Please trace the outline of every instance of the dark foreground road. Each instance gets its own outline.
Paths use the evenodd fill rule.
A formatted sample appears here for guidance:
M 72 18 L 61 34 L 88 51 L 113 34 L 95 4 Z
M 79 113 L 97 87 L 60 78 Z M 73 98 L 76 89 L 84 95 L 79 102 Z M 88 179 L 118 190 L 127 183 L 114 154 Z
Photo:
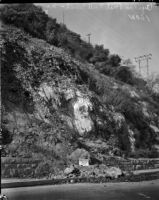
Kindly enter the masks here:
M 58 185 L 46 186 L 23 187 L 19 188 L 2 189 L 2 193 L 7 195 L 9 198 L 9 200 L 142 200 L 146 199 L 155 200 L 159 200 L 159 180 L 153 180 L 155 181 L 140 182 L 132 183 L 134 182 L 128 183 L 116 183 L 94 184 L 86 184 L 88 183 Z

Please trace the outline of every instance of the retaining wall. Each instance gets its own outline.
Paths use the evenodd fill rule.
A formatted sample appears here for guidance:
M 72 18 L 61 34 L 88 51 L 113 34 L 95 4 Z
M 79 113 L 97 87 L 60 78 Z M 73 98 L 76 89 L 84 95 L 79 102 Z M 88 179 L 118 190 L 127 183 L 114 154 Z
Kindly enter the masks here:
M 35 173 L 36 169 L 41 161 L 42 160 L 36 160 L 20 158 L 8 158 L 2 157 L 1 160 L 1 177 L 4 178 L 37 178 L 36 174 Z M 118 167 L 123 170 L 126 171 L 140 170 L 149 169 L 155 169 L 159 168 L 159 159 L 118 159 L 114 157 L 109 157 L 104 159 L 103 164 L 107 165 L 108 166 L 113 166 Z M 39 178 L 41 177 L 39 176 L 37 177 Z

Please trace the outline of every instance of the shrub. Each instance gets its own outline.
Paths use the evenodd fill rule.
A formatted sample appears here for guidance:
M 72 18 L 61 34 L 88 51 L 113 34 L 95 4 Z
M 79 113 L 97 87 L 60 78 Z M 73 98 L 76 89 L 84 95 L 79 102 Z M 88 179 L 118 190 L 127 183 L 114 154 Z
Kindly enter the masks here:
M 2 144 L 5 145 L 11 143 L 12 139 L 12 135 L 10 131 L 8 131 L 2 124 Z
M 131 101 L 129 97 L 127 96 L 129 95 L 127 95 L 120 90 L 111 90 L 110 88 L 109 92 L 106 92 L 106 87 L 102 98 L 104 103 L 107 105 L 112 105 L 114 106 L 116 111 L 121 112 L 123 111 L 123 108 L 129 104 L 131 104 Z
M 131 71 L 128 67 L 122 66 L 120 67 L 119 67 L 115 73 L 115 75 L 114 75 L 116 79 L 117 79 L 124 82 L 129 84 L 134 85 L 134 79 L 133 75 Z
M 113 66 L 111 67 L 118 67 L 120 65 L 121 59 L 119 55 L 112 54 L 114 55 L 110 55 L 109 59 L 109 63 Z

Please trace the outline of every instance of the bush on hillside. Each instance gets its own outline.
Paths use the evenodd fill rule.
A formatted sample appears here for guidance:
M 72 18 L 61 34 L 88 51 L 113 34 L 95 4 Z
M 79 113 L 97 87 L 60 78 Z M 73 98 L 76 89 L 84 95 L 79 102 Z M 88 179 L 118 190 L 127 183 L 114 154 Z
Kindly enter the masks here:
M 109 52 L 109 50 L 108 49 L 104 49 L 104 46 L 102 45 L 95 45 L 95 46 L 93 54 L 94 55 L 90 58 L 90 62 L 94 64 L 95 64 L 99 62 L 103 62 L 108 60 Z
M 122 66 L 118 68 L 115 73 L 114 77 L 119 80 L 128 84 L 133 85 L 134 85 L 135 81 L 134 83 L 134 78 L 132 73 L 130 69 L 128 67 Z
M 111 66 L 112 64 L 112 67 L 118 67 L 120 65 L 121 59 L 119 55 L 114 54 L 109 56 L 111 57 L 108 59 L 110 59 L 109 63 L 110 63 Z
M 5 128 L 2 124 L 2 132 L 1 130 L 2 136 L 2 145 L 5 145 L 11 143 L 12 139 L 13 136 L 11 132 L 6 129 L 8 128 Z

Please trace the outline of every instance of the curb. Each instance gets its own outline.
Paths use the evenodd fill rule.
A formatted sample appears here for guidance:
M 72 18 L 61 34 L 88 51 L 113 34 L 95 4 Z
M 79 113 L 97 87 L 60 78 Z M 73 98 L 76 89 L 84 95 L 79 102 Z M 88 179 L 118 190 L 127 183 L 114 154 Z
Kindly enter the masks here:
M 130 176 L 121 177 L 116 179 L 112 179 L 104 177 L 92 178 L 70 178 L 60 179 L 42 180 L 24 181 L 5 183 L 1 183 L 1 187 L 2 189 L 7 188 L 25 187 L 33 186 L 52 185 L 71 183 L 98 183 L 115 182 L 137 182 L 147 180 L 152 180 L 159 179 L 159 170 L 155 172 L 145 172 L 147 173 L 142 172 L 139 174 L 134 174 Z
M 15 182 L 5 183 L 1 183 L 1 187 L 2 189 L 4 188 L 8 188 L 23 187 L 34 186 L 47 185 L 58 184 L 63 183 L 63 180 L 59 179 L 54 179 L 52 180 L 39 180 L 29 181 Z

